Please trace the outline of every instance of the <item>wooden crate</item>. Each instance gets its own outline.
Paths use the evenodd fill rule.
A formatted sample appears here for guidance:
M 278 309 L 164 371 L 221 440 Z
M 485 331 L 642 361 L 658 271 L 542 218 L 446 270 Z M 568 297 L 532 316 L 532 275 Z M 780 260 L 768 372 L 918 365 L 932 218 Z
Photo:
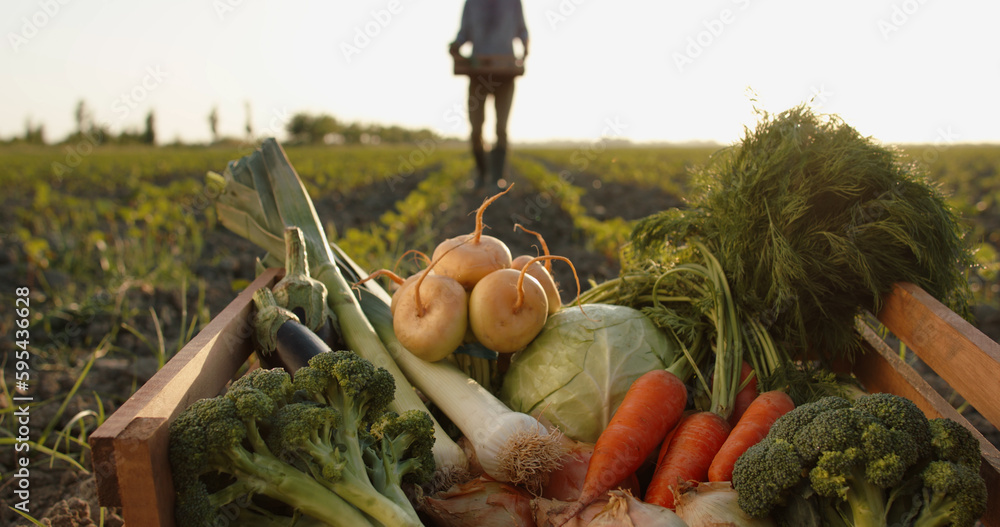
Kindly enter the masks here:
M 887 298 L 878 318 L 892 333 L 993 425 L 1000 426 L 1000 346 L 913 283 L 899 283 Z M 912 399 L 930 418 L 945 417 L 961 423 L 971 430 L 980 441 L 983 461 L 981 472 L 986 481 L 989 493 L 987 511 L 982 523 L 987 527 L 1000 527 L 1000 451 L 989 442 L 883 340 L 870 329 L 862 327 L 861 332 L 871 349 L 856 360 L 852 370 L 868 391 L 894 393 Z
M 271 287 L 283 273 L 283 269 L 271 269 L 262 274 L 184 347 L 158 372 L 138 390 L 90 436 L 99 501 L 102 506 L 122 507 L 126 525 L 141 527 L 174 527 L 174 491 L 167 455 L 169 423 L 186 407 L 197 400 L 218 395 L 252 354 L 251 343 L 253 307 L 252 302 L 253 292 L 263 287 Z
M 454 60 L 453 75 L 487 75 L 510 76 L 519 76 L 524 74 L 524 63 L 522 59 L 518 59 L 512 56 L 498 55 L 492 55 L 469 57 L 458 55 L 453 55 Z
M 90 437 L 101 505 L 122 507 L 126 524 L 147 527 L 173 527 L 174 492 L 167 456 L 168 424 L 182 409 L 197 399 L 218 395 L 251 355 L 250 335 L 253 291 L 274 285 L 282 270 L 271 270 L 260 276 L 103 424 Z M 1000 346 L 913 284 L 898 284 L 877 318 L 994 425 L 1000 425 L 1000 402 L 995 395 L 1000 389 Z M 982 472 L 989 488 L 989 507 L 982 523 L 987 527 L 1000 527 L 1000 452 L 870 329 L 860 328 L 871 351 L 859 357 L 851 368 L 869 391 L 895 393 L 912 399 L 930 417 L 946 416 L 967 426 L 980 439 L 983 452 Z

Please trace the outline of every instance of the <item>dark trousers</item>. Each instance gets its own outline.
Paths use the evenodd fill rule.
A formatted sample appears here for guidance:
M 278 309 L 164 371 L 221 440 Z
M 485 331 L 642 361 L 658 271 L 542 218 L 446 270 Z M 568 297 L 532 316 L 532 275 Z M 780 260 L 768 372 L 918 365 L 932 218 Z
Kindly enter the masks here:
M 471 128 L 471 145 L 481 180 L 486 178 L 486 154 L 483 142 L 483 126 L 485 119 L 485 109 L 491 96 L 494 100 L 496 119 L 496 133 L 497 139 L 494 151 L 494 165 L 499 163 L 501 171 L 507 146 L 507 124 L 514 93 L 514 77 L 504 77 L 493 75 L 471 75 L 470 79 L 468 105 Z M 494 174 L 495 179 L 499 179 L 499 174 Z

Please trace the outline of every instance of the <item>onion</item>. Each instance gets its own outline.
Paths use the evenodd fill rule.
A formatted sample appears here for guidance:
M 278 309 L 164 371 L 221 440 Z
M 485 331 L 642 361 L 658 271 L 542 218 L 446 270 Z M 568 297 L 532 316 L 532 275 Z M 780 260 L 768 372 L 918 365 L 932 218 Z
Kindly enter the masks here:
M 717 527 L 721 526 L 746 527 L 776 527 L 776 523 L 771 518 L 759 519 L 750 517 L 740 508 L 737 502 L 737 493 L 732 487 L 730 482 L 702 482 L 684 490 L 676 500 L 676 513 L 689 527 Z
M 646 503 L 635 498 L 629 491 L 613 490 L 608 493 L 609 499 L 607 506 L 587 526 L 592 527 L 630 526 L 639 527 L 683 527 L 687 525 L 679 516 L 669 509 L 657 505 Z
M 531 496 L 525 491 L 513 485 L 493 480 L 487 477 L 481 477 L 421 499 L 422 512 L 433 519 L 436 525 L 443 527 L 462 527 L 466 526 L 487 527 L 535 527 L 531 506 Z
M 558 516 L 572 502 L 540 497 L 532 500 L 531 504 L 534 515 L 535 525 L 539 527 L 552 527 L 552 519 Z M 593 502 L 572 518 L 562 524 L 562 527 L 586 527 L 604 509 L 608 502 L 606 495 Z

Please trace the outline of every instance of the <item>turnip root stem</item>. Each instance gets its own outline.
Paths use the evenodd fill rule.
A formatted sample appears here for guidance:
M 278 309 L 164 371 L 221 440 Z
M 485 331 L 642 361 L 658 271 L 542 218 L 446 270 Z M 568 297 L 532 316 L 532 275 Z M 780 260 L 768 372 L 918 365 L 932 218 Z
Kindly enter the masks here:
M 535 231 L 526 228 L 518 223 L 514 225 L 514 231 L 520 229 L 529 234 L 535 235 L 540 244 L 544 256 L 548 256 L 550 253 L 546 242 L 541 234 Z M 545 269 L 551 273 L 551 261 L 547 259 L 544 263 Z

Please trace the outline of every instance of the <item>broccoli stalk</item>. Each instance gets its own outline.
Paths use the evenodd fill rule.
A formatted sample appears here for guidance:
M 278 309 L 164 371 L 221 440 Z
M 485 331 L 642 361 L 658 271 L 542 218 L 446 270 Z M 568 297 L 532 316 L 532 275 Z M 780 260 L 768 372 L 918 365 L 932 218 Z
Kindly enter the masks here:
M 422 522 L 400 486 L 405 482 L 421 483 L 434 472 L 434 424 L 427 413 L 414 410 L 398 415 L 386 409 L 396 390 L 393 378 L 384 368 L 377 368 L 351 351 L 329 351 L 316 356 L 292 378 L 283 369 L 255 370 L 234 382 L 225 395 L 195 402 L 170 425 L 170 457 L 177 494 L 176 512 L 179 525 L 194 526 L 213 525 L 236 514 L 260 524 L 311 525 L 317 520 L 330 525 L 367 526 L 371 525 L 420 526 Z M 284 503 L 293 513 L 264 502 L 254 496 L 267 497 Z
M 410 410 L 400 415 L 390 411 L 384 414 L 371 426 L 371 432 L 375 442 L 375 448 L 365 451 L 372 483 L 380 492 L 402 506 L 410 506 L 410 502 L 402 488 L 403 482 L 419 484 L 432 479 L 435 467 L 432 451 L 434 440 L 434 427 L 433 422 L 426 413 Z
M 984 512 L 987 494 L 986 486 L 978 471 L 966 465 L 947 461 L 934 461 L 920 474 L 924 484 L 923 495 L 923 506 L 914 521 L 913 527 L 938 527 L 974 525 Z
M 395 386 L 392 376 L 383 368 L 378 368 L 351 352 L 337 351 L 318 355 L 309 361 L 309 365 L 296 371 L 293 386 L 309 399 L 310 403 L 294 403 L 283 408 L 276 418 L 276 433 L 270 446 L 283 455 L 292 455 L 304 461 L 322 482 L 344 499 L 385 525 L 421 526 L 418 516 L 406 496 L 391 487 L 389 496 L 374 485 L 365 460 L 380 458 L 383 452 L 370 452 L 375 441 L 368 429 L 386 415 L 396 416 L 386 409 L 393 398 Z M 431 465 L 428 475 L 434 471 L 433 457 L 427 458 L 434 443 L 432 439 L 424 442 L 418 455 L 422 463 Z M 430 423 L 432 436 L 434 427 L 427 413 L 417 412 L 426 418 L 421 424 Z M 316 432 L 318 424 L 331 421 L 337 422 Z M 415 434 L 422 434 L 426 431 L 422 428 Z
M 821 496 L 836 498 L 847 506 L 847 511 L 837 513 L 842 516 L 846 524 L 858 527 L 874 527 L 886 525 L 886 496 L 883 489 L 874 484 L 866 477 L 864 461 L 859 449 L 851 448 L 845 451 L 824 453 L 809 474 L 813 489 Z
M 241 496 L 259 494 L 279 500 L 308 515 L 332 525 L 346 521 L 353 525 L 372 525 L 363 514 L 307 474 L 282 461 L 266 450 L 248 450 L 245 445 L 254 443 L 253 434 L 257 424 L 251 417 L 250 424 L 239 416 L 236 403 L 231 397 L 216 397 L 195 402 L 178 417 L 171 426 L 169 453 L 178 492 L 177 516 L 178 524 L 195 526 L 212 525 L 223 518 L 219 511 L 223 505 L 238 502 Z M 218 472 L 234 477 L 236 483 L 210 494 L 207 486 L 197 477 L 213 472 Z

